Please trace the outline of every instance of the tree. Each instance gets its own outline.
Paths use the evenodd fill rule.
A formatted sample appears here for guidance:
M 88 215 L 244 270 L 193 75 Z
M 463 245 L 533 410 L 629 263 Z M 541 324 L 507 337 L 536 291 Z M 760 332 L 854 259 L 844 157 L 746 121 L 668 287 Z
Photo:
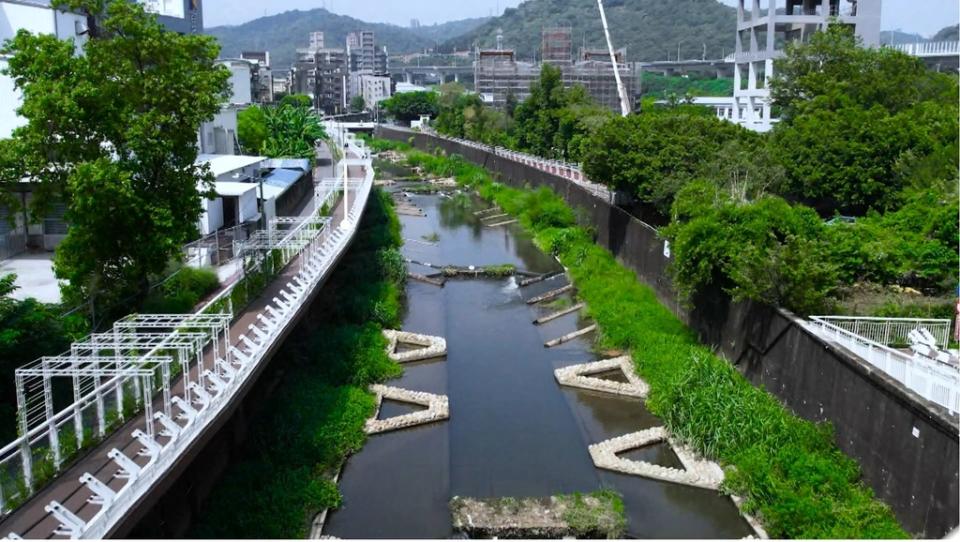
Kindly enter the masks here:
M 406 122 L 419 119 L 421 115 L 425 115 L 435 118 L 439 111 L 437 94 L 431 91 L 422 91 L 418 92 L 407 92 L 396 94 L 390 98 L 382 102 L 382 106 L 387 113 L 398 120 Z
M 698 180 L 687 184 L 677 195 L 673 208 L 673 222 L 662 231 L 671 242 L 672 252 L 671 272 L 674 284 L 685 301 L 692 302 L 698 294 L 711 293 L 711 289 L 728 293 L 735 299 L 750 299 L 808 314 L 827 308 L 830 304 L 828 300 L 836 286 L 836 274 L 828 256 L 829 246 L 824 240 L 824 226 L 814 211 L 803 206 L 792 206 L 780 197 L 764 196 L 749 202 L 736 201 L 713 182 Z
M 352 112 L 361 112 L 366 109 L 366 105 L 364 97 L 362 95 L 358 95 L 351 98 L 350 108 Z
M 283 104 L 277 107 L 265 107 L 264 112 L 267 136 L 262 145 L 261 152 L 270 157 L 293 157 L 314 159 L 316 154 L 315 147 L 317 141 L 327 136 L 317 116 L 308 107 Z
M 303 107 L 308 109 L 312 107 L 312 101 L 310 96 L 302 94 L 291 94 L 289 95 L 285 95 L 281 98 L 280 103 L 281 106 Z
M 682 106 L 673 109 L 655 110 L 636 115 L 614 118 L 597 129 L 581 147 L 584 171 L 590 178 L 604 183 L 616 189 L 630 192 L 641 201 L 653 204 L 666 215 L 676 192 L 692 179 L 701 178 L 707 174 L 707 165 L 714 161 L 723 145 L 738 138 L 753 142 L 758 136 L 733 124 L 701 112 L 701 108 Z
M 14 373 L 15 369 L 40 357 L 60 354 L 69 347 L 71 331 L 84 332 L 85 328 L 76 317 L 63 317 L 56 306 L 42 303 L 32 298 L 21 300 L 13 299 L 12 294 L 17 289 L 15 273 L 0 277 L 0 438 L 11 439 L 16 435 L 15 425 L 16 399 L 14 384 Z
M 266 116 L 261 106 L 253 105 L 238 112 L 237 116 L 238 128 L 238 137 L 241 145 L 245 153 L 250 154 L 259 154 L 268 135 Z
M 88 15 L 90 38 L 82 45 L 83 55 L 75 55 L 75 44 L 49 35 L 34 35 L 21 29 L 0 51 L 10 56 L 7 71 L 25 98 L 19 112 L 27 123 L 13 132 L 19 169 L 36 183 L 34 211 L 41 212 L 54 201 L 65 201 L 70 228 L 55 257 L 56 277 L 69 281 L 62 290 L 68 304 L 89 300 L 93 307 L 117 308 L 129 295 L 136 306 L 148 292 L 149 276 L 163 272 L 171 259 L 179 257 L 181 245 L 195 236 L 202 195 L 208 192 L 213 177 L 197 164 L 196 134 L 202 122 L 211 119 L 227 96 L 229 72 L 215 63 L 219 50 L 213 37 L 170 33 L 137 3 L 120 0 L 73 0 L 53 3 Z
M 903 203 L 900 194 L 906 186 L 919 184 L 922 189 L 943 178 L 953 178 L 958 168 L 957 97 L 957 78 L 927 70 L 920 60 L 888 48 L 863 48 L 851 32 L 840 25 L 832 25 L 828 31 L 814 34 L 809 43 L 794 43 L 788 46 L 785 57 L 777 62 L 777 75 L 772 82 L 772 96 L 783 117 L 772 134 L 773 150 L 787 173 L 786 195 L 814 206 L 825 217 L 838 212 L 860 216 L 872 209 L 891 210 Z

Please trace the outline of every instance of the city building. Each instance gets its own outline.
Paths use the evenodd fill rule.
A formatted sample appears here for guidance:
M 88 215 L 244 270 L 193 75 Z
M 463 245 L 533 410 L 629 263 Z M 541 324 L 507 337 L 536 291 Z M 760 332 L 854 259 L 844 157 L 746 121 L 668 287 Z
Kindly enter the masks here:
M 314 88 L 315 104 L 317 108 L 327 114 L 339 114 L 347 112 L 349 103 L 348 92 L 349 74 L 345 50 L 337 49 L 325 49 L 317 52 L 315 59 L 315 84 Z
M 782 56 L 786 44 L 795 41 L 807 41 L 812 34 L 825 28 L 833 22 L 850 26 L 866 46 L 878 46 L 880 41 L 881 0 L 739 0 L 737 7 L 737 23 L 734 76 L 734 95 L 731 109 L 720 115 L 756 131 L 768 131 L 776 121 L 771 107 L 769 83 L 774 73 L 774 60 Z
M 582 48 L 576 58 L 573 57 L 569 28 L 544 29 L 542 43 L 543 61 L 560 69 L 564 87 L 569 88 L 575 85 L 583 86 L 597 103 L 614 111 L 620 112 L 620 100 L 615 76 L 609 53 L 605 51 Z M 496 49 L 478 51 L 474 69 L 476 91 L 487 104 L 499 108 L 504 107 L 510 94 L 519 102 L 530 96 L 530 85 L 538 80 L 541 72 L 541 64 L 516 60 L 515 50 L 502 48 L 502 38 L 498 35 L 498 42 L 501 46 Z M 615 54 L 620 76 L 631 99 L 638 88 L 635 71 L 626 62 L 626 49 L 619 49 Z
M 372 109 L 378 103 L 388 98 L 392 95 L 391 79 L 389 75 L 360 74 L 359 79 L 359 90 L 358 95 L 363 97 L 366 107 Z
M 217 62 L 229 69 L 231 74 L 229 79 L 229 83 L 231 90 L 231 95 L 228 101 L 229 104 L 238 105 L 250 105 L 253 101 L 252 84 L 254 67 L 252 62 L 240 59 L 222 59 Z
M 243 51 L 240 55 L 241 59 L 251 62 L 251 91 L 253 103 L 271 103 L 274 101 L 273 78 L 273 74 L 270 61 L 270 53 L 267 51 Z

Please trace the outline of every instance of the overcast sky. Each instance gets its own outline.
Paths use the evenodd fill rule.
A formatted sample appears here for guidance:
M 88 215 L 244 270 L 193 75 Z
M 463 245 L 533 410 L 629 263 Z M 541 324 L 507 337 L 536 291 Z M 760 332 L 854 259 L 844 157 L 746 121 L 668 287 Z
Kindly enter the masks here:
M 216 26 L 224 24 L 237 24 L 266 15 L 270 15 L 293 9 L 303 10 L 324 7 L 333 12 L 351 16 L 368 22 L 386 22 L 407 26 L 412 18 L 418 18 L 423 25 L 458 19 L 499 14 L 504 8 L 519 5 L 519 0 L 274 0 L 268 3 L 258 0 L 204 0 L 204 26 Z M 957 23 L 960 18 L 960 5 L 957 0 L 883 0 L 882 30 L 898 29 L 929 36 L 945 26 Z M 735 5 L 736 0 L 720 0 L 726 4 Z

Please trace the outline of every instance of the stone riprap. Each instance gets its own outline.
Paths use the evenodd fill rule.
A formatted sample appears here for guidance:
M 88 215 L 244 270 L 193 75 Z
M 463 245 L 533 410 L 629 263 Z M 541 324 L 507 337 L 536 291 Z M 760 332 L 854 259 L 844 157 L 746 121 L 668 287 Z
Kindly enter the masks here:
M 560 385 L 610 393 L 625 396 L 645 398 L 649 392 L 649 386 L 636 373 L 632 359 L 628 356 L 620 356 L 620 357 L 561 368 L 554 371 L 555 377 Z M 619 382 L 593 376 L 592 375 L 617 369 L 621 370 L 629 382 Z
M 372 385 L 369 390 L 376 394 L 376 407 L 374 415 L 366 421 L 365 430 L 367 434 L 373 434 L 396 430 L 443 420 L 449 419 L 449 405 L 447 396 L 409 390 L 381 385 Z M 400 402 L 426 406 L 427 409 L 412 413 L 379 420 L 378 415 L 384 398 Z
M 383 330 L 383 334 L 388 339 L 387 354 L 392 360 L 400 363 L 404 363 L 443 357 L 448 353 L 445 338 L 400 331 L 392 330 Z M 397 347 L 399 343 L 422 347 L 404 352 L 397 352 Z
M 724 478 L 723 471 L 718 464 L 698 457 L 693 450 L 674 439 L 665 427 L 655 427 L 607 440 L 589 447 L 590 454 L 597 467 L 622 473 L 646 477 L 664 481 L 715 490 L 719 488 Z M 657 465 L 647 462 L 631 460 L 620 457 L 616 454 L 666 441 L 671 447 L 684 467 L 684 470 Z

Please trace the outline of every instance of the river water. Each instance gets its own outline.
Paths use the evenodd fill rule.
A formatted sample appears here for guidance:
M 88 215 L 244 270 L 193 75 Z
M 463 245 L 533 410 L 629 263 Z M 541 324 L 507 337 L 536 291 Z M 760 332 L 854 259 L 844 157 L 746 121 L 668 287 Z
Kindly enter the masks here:
M 360 452 L 349 458 L 340 478 L 343 506 L 329 515 L 323 534 L 344 538 L 446 538 L 454 535 L 447 504 L 452 497 L 529 497 L 613 488 L 623 495 L 628 518 L 628 536 L 643 538 L 739 538 L 752 533 L 731 501 L 715 492 L 595 469 L 588 452 L 588 445 L 660 424 L 641 401 L 558 386 L 552 373 L 556 368 L 600 359 L 591 349 L 592 335 L 547 350 L 543 343 L 586 325 L 575 313 L 538 327 L 531 322 L 552 309 L 528 306 L 524 300 L 563 285 L 564 277 L 521 288 L 511 279 L 450 279 L 443 288 L 409 280 L 403 330 L 445 337 L 448 347 L 447 358 L 405 365 L 405 374 L 386 385 L 449 396 L 450 420 L 372 436 Z M 425 217 L 401 216 L 406 258 L 435 264 L 480 266 L 510 263 L 537 274 L 563 270 L 558 263 L 535 247 L 528 235 L 516 226 L 485 228 L 473 212 L 488 207 L 482 201 L 466 198 L 450 199 L 434 195 L 413 195 L 410 201 L 427 212 Z M 676 467 L 678 461 L 666 445 L 626 453 L 628 457 Z M 411 411 L 408 406 L 385 402 L 381 418 Z M 434 271 L 411 263 L 409 270 L 425 274 Z M 439 235 L 436 244 L 423 241 Z

